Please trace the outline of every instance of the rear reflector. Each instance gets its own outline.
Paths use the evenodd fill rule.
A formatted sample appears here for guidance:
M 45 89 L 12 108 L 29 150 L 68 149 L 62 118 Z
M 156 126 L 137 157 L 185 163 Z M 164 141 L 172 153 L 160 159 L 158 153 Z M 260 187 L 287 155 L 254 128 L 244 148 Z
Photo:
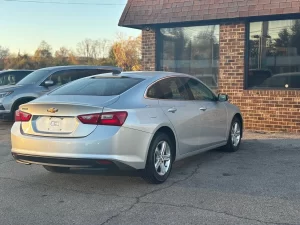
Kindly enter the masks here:
M 17 110 L 15 113 L 15 121 L 18 122 L 27 122 L 31 119 L 32 115 L 28 113 L 22 112 L 24 111 Z
M 82 115 L 78 116 L 78 119 L 84 124 L 102 125 L 115 126 L 122 126 L 124 123 L 128 115 L 128 113 L 126 112 L 111 112 L 107 113 L 91 114 L 86 115 Z

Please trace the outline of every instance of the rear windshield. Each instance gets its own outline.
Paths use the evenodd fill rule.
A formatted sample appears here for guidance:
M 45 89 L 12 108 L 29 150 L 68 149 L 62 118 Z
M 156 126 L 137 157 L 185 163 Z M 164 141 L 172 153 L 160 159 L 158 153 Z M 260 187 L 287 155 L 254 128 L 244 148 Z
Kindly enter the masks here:
M 81 79 L 70 83 L 50 93 L 50 95 L 79 95 L 100 96 L 108 96 L 119 95 L 126 91 L 142 81 L 144 79 L 136 78 L 119 77 L 117 78 L 93 78 Z

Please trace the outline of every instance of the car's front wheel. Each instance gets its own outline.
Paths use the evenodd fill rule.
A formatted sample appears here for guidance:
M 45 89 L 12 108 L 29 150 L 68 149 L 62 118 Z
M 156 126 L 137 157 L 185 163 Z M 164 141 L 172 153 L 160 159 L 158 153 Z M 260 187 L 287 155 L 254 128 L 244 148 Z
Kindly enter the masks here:
M 228 138 L 227 143 L 222 149 L 228 152 L 234 152 L 238 150 L 241 142 L 242 134 L 242 126 L 241 122 L 237 117 L 233 118 L 230 129 Z
M 65 173 L 69 172 L 70 168 L 68 167 L 64 167 L 48 166 L 43 166 L 47 171 L 57 173 Z
M 169 137 L 169 136 L 164 133 L 158 133 L 153 139 L 148 152 L 148 159 L 147 157 L 146 167 L 143 172 L 143 178 L 150 183 L 158 184 L 163 182 L 166 181 L 170 174 L 172 168 L 173 158 L 174 147 L 174 143 L 172 143 Z

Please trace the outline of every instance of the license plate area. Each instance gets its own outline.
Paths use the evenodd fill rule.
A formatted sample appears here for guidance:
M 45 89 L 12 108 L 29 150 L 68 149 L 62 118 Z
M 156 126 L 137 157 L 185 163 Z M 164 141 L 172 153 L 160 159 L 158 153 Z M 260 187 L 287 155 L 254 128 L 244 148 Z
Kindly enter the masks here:
M 35 121 L 35 128 L 36 132 L 49 133 L 53 133 L 68 134 L 74 132 L 74 130 L 76 126 L 76 122 L 75 118 L 71 117 L 53 117 L 41 116 L 43 117 L 38 117 Z

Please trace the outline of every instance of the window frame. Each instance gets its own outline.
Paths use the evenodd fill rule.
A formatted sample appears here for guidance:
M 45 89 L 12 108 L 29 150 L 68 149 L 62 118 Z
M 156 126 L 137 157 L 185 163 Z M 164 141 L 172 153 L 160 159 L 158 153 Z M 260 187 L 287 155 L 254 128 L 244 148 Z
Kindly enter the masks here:
M 269 22 L 274 21 L 295 20 L 300 20 L 300 15 L 291 14 L 287 14 L 281 15 L 283 14 L 279 15 L 261 16 L 260 16 L 252 18 L 247 18 L 245 21 L 245 36 L 244 57 L 244 82 L 243 87 L 244 85 L 244 90 L 248 90 L 267 91 L 278 90 L 280 91 L 285 90 L 283 91 L 293 90 L 300 91 L 300 88 L 278 88 L 270 87 L 262 88 L 264 87 L 254 88 L 248 87 L 250 62 L 249 64 L 250 56 L 250 23 L 269 21 Z

